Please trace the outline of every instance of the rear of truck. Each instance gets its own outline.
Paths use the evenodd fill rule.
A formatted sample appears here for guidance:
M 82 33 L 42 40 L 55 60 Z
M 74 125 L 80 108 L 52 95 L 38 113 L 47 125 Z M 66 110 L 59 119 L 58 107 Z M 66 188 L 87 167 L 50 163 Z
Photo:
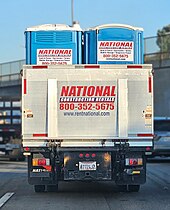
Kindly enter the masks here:
M 46 190 L 51 191 L 58 190 L 58 181 L 113 181 L 118 185 L 130 191 L 138 191 L 141 184 L 144 184 L 146 180 L 146 166 L 145 153 L 152 151 L 153 141 L 153 78 L 151 65 L 62 65 L 52 66 L 25 65 L 23 69 L 22 82 L 22 130 L 24 154 L 28 156 L 28 180 L 30 184 L 34 185 L 36 193 Z

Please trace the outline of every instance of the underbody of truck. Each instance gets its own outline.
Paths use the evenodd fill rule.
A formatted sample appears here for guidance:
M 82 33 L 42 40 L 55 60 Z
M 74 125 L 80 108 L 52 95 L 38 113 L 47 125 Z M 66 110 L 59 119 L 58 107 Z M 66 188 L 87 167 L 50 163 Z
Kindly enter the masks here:
M 140 185 L 146 183 L 146 164 L 145 153 L 148 149 L 148 147 L 139 149 L 135 148 L 129 148 L 128 142 L 124 141 L 123 142 L 115 143 L 115 147 L 106 147 L 104 146 L 100 148 L 95 147 L 91 148 L 76 147 L 68 148 L 61 148 L 58 143 L 54 145 L 54 141 L 49 148 L 25 148 L 25 153 L 28 154 L 28 180 L 31 185 L 34 185 L 36 192 L 49 191 L 58 191 L 58 183 L 61 181 L 114 181 L 120 188 L 120 190 L 131 191 L 139 191 Z

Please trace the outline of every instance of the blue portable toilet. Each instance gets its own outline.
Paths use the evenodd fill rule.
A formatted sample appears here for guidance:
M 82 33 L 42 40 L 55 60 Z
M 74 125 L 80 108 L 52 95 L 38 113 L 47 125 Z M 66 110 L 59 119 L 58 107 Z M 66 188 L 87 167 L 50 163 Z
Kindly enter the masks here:
M 86 64 L 142 64 L 143 62 L 144 51 L 143 42 L 144 42 L 143 35 L 143 29 L 141 28 L 120 24 L 108 24 L 104 25 L 100 25 L 96 27 L 88 29 L 89 30 L 84 31 L 84 56 L 83 62 Z
M 79 25 L 79 24 L 76 23 L 73 27 L 63 24 L 48 24 L 36 26 L 31 27 L 26 29 L 25 33 L 26 43 L 26 64 L 51 65 L 60 64 L 81 64 L 82 62 L 82 31 Z

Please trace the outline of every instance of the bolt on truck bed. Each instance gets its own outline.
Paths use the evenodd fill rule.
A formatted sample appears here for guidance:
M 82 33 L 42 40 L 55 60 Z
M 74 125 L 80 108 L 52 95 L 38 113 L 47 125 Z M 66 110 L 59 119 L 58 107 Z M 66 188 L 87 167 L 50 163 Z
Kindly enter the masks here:
M 23 147 L 48 147 L 48 140 L 61 140 L 60 147 L 101 147 L 105 146 L 112 147 L 115 141 L 128 140 L 129 146 L 136 147 L 151 147 L 153 134 L 153 94 L 152 65 L 70 65 L 42 66 L 26 65 L 23 67 L 22 88 L 22 125 Z

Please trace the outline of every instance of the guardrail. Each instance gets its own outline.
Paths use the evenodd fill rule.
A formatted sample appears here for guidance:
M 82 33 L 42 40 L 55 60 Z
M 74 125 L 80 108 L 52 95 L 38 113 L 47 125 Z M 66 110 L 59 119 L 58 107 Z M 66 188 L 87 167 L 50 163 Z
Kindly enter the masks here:
M 0 64 L 0 87 L 16 85 L 20 85 L 21 83 L 21 79 L 20 72 L 22 68 L 22 67 L 25 63 L 25 60 L 23 59 L 21 60 L 15 61 L 3 63 Z
M 13 74 L 19 74 L 21 70 L 23 65 L 25 64 L 25 60 L 24 59 L 22 60 L 15 61 L 3 63 L 0 64 L 0 76 L 8 75 Z

